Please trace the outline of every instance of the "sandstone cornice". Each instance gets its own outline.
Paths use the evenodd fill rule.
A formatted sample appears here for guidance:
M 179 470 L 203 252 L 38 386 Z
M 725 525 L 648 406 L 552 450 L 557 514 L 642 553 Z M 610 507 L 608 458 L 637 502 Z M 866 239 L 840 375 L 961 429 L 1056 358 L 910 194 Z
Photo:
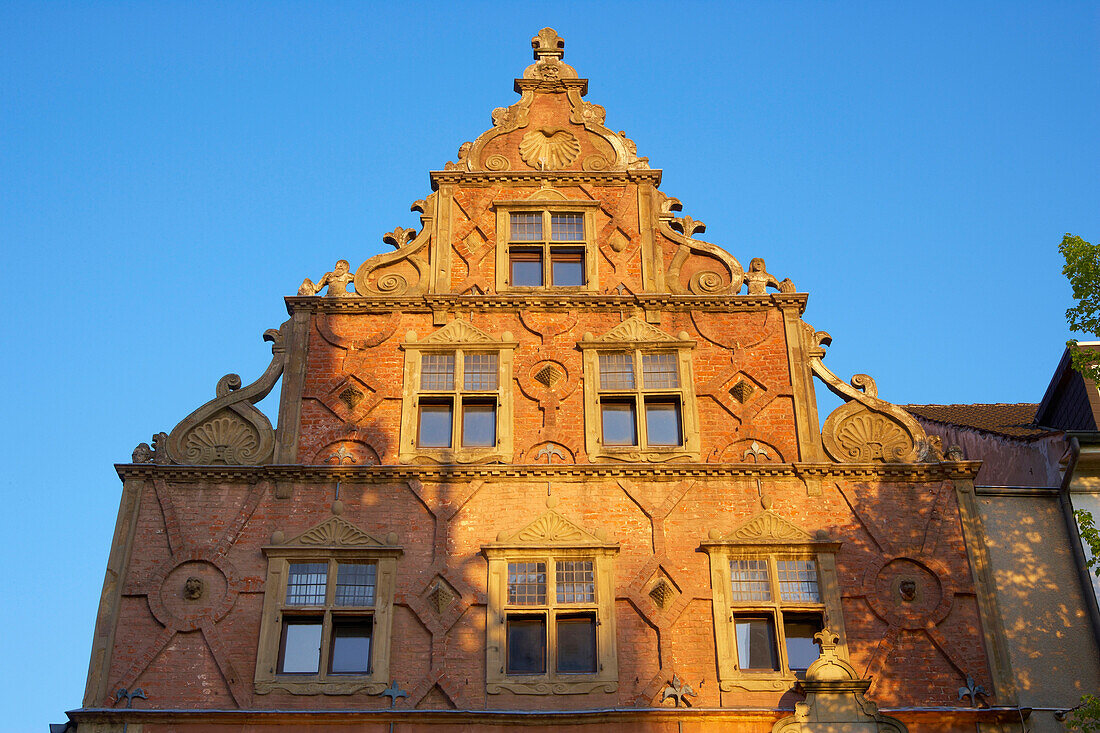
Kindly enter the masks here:
M 540 293 L 469 295 L 430 295 L 406 297 L 366 297 L 352 296 L 336 298 L 309 296 L 290 296 L 285 298 L 288 313 L 303 310 L 324 314 L 351 315 L 385 313 L 396 311 L 425 313 L 438 311 L 477 310 L 501 311 L 509 309 L 522 310 L 602 309 L 617 310 L 626 307 L 637 307 L 647 310 L 733 312 L 756 311 L 766 308 L 796 309 L 799 314 L 804 313 L 809 295 L 804 293 L 772 293 L 761 295 L 707 296 L 662 294 L 619 295 L 611 294 Z
M 906 464 L 874 463 L 848 464 L 818 463 L 664 463 L 533 464 L 519 465 L 489 464 L 469 465 L 433 464 L 365 466 L 331 465 L 199 466 L 144 464 L 115 464 L 120 479 L 161 479 L 179 481 L 228 482 L 252 483 L 263 481 L 325 483 L 339 481 L 374 483 L 415 480 L 440 482 L 478 480 L 542 480 L 579 481 L 601 478 L 629 478 L 655 481 L 716 478 L 729 479 L 770 479 L 863 480 L 917 483 L 950 480 L 973 480 L 981 464 L 978 460 L 954 462 Z
M 432 191 L 438 190 L 440 185 L 447 184 L 469 186 L 488 186 L 496 184 L 515 185 L 541 185 L 545 182 L 554 187 L 586 184 L 601 185 L 625 185 L 629 183 L 647 183 L 658 186 L 663 172 L 659 169 L 638 169 L 595 171 L 540 171 L 532 169 L 525 171 L 472 171 L 454 170 L 429 172 Z
M 711 708 L 668 707 L 549 711 L 494 710 L 326 709 L 300 710 L 270 709 L 157 709 L 83 708 L 67 712 L 70 720 L 79 723 L 122 723 L 177 724 L 184 720 L 190 724 L 237 724 L 257 722 L 263 725 L 344 724 L 351 731 L 357 723 L 378 723 L 395 722 L 437 724 L 560 725 L 564 722 L 593 724 L 638 722 L 665 723 L 687 720 L 711 723 L 716 722 L 745 723 L 774 721 L 791 712 L 792 708 Z M 964 708 L 943 706 L 933 707 L 882 708 L 880 712 L 895 715 L 903 715 L 907 721 L 952 722 L 1007 722 L 1018 720 L 1020 711 L 1015 707 Z

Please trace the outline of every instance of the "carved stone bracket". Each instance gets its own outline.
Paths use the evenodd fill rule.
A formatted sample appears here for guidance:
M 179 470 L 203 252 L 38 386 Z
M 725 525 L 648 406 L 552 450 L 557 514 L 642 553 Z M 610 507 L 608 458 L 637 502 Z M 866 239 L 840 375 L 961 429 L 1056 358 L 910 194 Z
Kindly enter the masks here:
M 191 465 L 257 465 L 270 463 L 274 453 L 275 435 L 270 420 L 253 405 L 269 395 L 284 370 L 285 350 L 282 330 L 270 329 L 264 333 L 263 340 L 272 342 L 272 360 L 264 373 L 254 383 L 242 388 L 240 375 L 228 373 L 217 382 L 216 397 L 194 411 L 173 428 L 167 439 L 167 454 L 172 463 Z
M 910 463 L 919 461 L 928 452 L 922 448 L 929 443 L 924 430 L 907 412 L 895 405 L 879 398 L 875 381 L 868 374 L 853 375 L 849 386 L 821 363 L 825 347 L 832 342 L 827 332 L 815 332 L 808 324 L 804 324 L 804 345 L 813 374 L 823 381 L 830 391 L 845 400 L 845 404 L 833 411 L 826 420 L 822 429 L 822 441 L 827 454 L 837 462 L 862 462 Z
M 429 282 L 428 250 L 432 228 L 430 220 L 434 219 L 437 194 L 433 193 L 425 200 L 418 200 L 411 205 L 410 209 L 421 213 L 422 229 L 416 234 L 413 229 L 398 227 L 383 236 L 383 241 L 396 248 L 395 252 L 375 256 L 365 261 L 356 271 L 354 278 L 355 293 L 362 296 L 377 295 L 401 296 L 418 295 L 426 292 Z
M 688 216 L 677 217 L 672 213 L 683 210 L 679 199 L 659 194 L 663 197 L 657 227 L 659 233 L 679 245 L 666 274 L 666 283 L 673 294 L 716 295 L 734 295 L 739 292 L 744 281 L 745 271 L 739 262 L 719 246 L 693 238 L 695 234 L 705 232 L 705 224 Z M 702 270 L 694 274 L 686 286 L 681 280 L 681 270 L 692 254 L 706 256 L 725 271 Z

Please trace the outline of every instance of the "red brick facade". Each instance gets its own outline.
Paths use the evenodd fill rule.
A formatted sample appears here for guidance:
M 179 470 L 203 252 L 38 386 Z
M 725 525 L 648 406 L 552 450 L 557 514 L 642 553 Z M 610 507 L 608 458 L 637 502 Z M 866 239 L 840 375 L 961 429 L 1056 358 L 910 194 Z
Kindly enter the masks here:
M 536 61 L 516 83 L 522 101 L 493 113 L 494 127 L 432 178 L 433 193 L 419 203 L 423 230 L 392 233 L 398 251 L 367 260 L 354 274 L 354 293 L 305 285 L 275 341 L 273 368 L 254 385 L 220 395 L 118 470 L 124 481 L 122 506 L 99 618 L 85 707 L 71 716 L 81 725 L 141 723 L 144 731 L 257 730 L 281 726 L 322 730 L 488 730 L 521 723 L 552 731 L 567 723 L 620 730 L 770 730 L 805 697 L 800 682 L 741 672 L 721 680 L 716 603 L 712 557 L 782 554 L 783 536 L 808 553 L 833 553 L 838 606 L 825 602 L 825 626 L 839 634 L 841 655 L 870 686 L 865 695 L 912 730 L 961 730 L 999 718 L 1012 696 L 996 672 L 996 643 L 983 602 L 979 530 L 965 508 L 976 465 L 945 457 L 910 418 L 875 396 L 871 380 L 841 383 L 821 365 L 823 337 L 800 320 L 807 296 L 697 238 L 697 224 L 656 188 L 660 177 L 627 139 L 603 126 L 603 109 L 581 99 L 587 84 L 562 62 L 558 38 L 544 33 L 534 39 Z M 609 684 L 516 691 L 485 666 L 492 631 L 488 560 L 494 546 L 521 542 L 526 527 L 551 514 L 578 528 L 581 546 L 608 547 L 612 582 L 597 588 L 614 615 L 598 622 L 613 625 L 615 677 Z M 279 548 L 291 559 L 300 537 L 335 517 L 371 539 L 308 540 L 310 553 L 386 547 L 397 556 L 392 599 L 387 682 L 408 693 L 392 704 L 376 681 L 350 693 L 325 684 L 288 690 L 273 669 L 258 669 L 263 644 L 278 644 L 280 587 L 270 577 Z M 498 445 L 510 445 L 507 456 L 402 454 L 402 439 L 415 429 L 416 385 L 407 383 L 409 354 L 456 322 L 473 327 L 469 349 L 507 348 L 512 368 L 496 412 Z M 689 428 L 681 449 L 589 454 L 599 440 L 596 375 L 585 369 L 586 350 L 687 353 L 679 410 Z M 591 212 L 586 288 L 505 288 L 497 248 L 509 238 L 497 225 L 519 203 Z M 820 430 L 811 375 L 817 374 L 848 402 Z M 283 374 L 278 432 L 256 419 L 252 406 Z M 675 676 L 693 686 L 689 709 L 664 698 Z M 957 693 L 969 677 L 986 691 L 979 711 Z M 145 691 L 129 713 L 118 689 Z M 201 580 L 202 596 L 188 598 L 187 579 Z M 663 606 L 650 591 L 661 582 L 667 590 Z M 566 548 L 569 541 L 546 535 L 543 544 Z

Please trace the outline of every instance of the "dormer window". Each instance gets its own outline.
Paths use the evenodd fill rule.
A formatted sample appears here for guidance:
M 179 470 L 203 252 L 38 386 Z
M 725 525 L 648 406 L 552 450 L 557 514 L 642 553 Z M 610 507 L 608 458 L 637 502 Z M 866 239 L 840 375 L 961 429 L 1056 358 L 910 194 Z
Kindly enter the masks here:
M 514 212 L 510 214 L 509 249 L 509 284 L 513 287 L 582 287 L 586 284 L 585 271 L 585 237 L 584 214 L 578 213 L 541 211 L 537 212 Z
M 551 290 L 570 289 L 589 291 L 596 289 L 595 276 L 594 209 L 597 202 L 561 200 L 528 200 L 521 202 L 502 202 L 497 211 L 497 288 L 502 291 L 537 289 Z

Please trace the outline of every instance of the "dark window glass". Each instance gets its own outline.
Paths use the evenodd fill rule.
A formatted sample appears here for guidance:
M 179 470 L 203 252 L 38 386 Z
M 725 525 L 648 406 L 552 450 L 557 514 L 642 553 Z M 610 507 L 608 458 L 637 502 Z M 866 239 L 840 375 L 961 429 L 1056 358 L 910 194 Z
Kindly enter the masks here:
M 784 633 L 788 665 L 791 670 L 798 672 L 806 670 L 812 662 L 819 657 L 819 649 L 813 639 L 814 635 L 820 632 L 823 627 L 821 616 L 817 614 L 796 614 L 784 613 Z
M 328 563 L 290 563 L 288 575 L 286 603 L 290 605 L 323 605 L 325 601 Z
M 551 218 L 551 237 L 553 241 L 584 241 L 584 231 L 583 214 L 575 213 L 552 213 Z
M 453 415 L 452 404 L 449 400 L 436 402 L 421 399 L 418 430 L 418 445 L 422 447 L 451 447 L 452 437 L 452 421 Z
M 494 402 L 474 401 L 466 400 L 463 404 L 462 427 L 462 445 L 466 447 L 491 447 L 496 445 L 496 406 Z
M 510 219 L 510 239 L 514 241 L 542 241 L 542 212 L 533 213 L 512 213 Z
M 633 362 L 633 354 L 625 353 L 607 353 L 599 355 L 600 389 L 633 389 L 635 385 Z
M 284 674 L 316 674 L 319 670 L 320 649 L 322 630 L 322 619 L 318 617 L 289 617 L 284 620 L 279 656 L 278 671 Z
M 556 579 L 557 599 L 558 603 L 591 603 L 595 602 L 594 591 L 594 579 L 593 564 L 592 560 L 570 561 L 559 560 L 555 563 L 556 567 Z
M 463 380 L 464 389 L 474 391 L 487 391 L 496 390 L 498 386 L 498 359 L 496 353 L 480 354 L 464 354 Z
M 508 567 L 508 605 L 541 605 L 546 603 L 546 594 L 547 578 L 545 562 L 509 562 Z
M 647 399 L 645 403 L 646 413 L 647 441 L 649 445 L 682 445 L 682 438 L 680 405 L 678 400 L 660 399 L 662 400 Z
M 656 354 L 642 354 L 642 363 L 644 382 L 644 388 L 649 389 L 679 388 L 677 356 L 672 353 L 658 353 Z
M 333 623 L 329 671 L 333 674 L 368 674 L 370 670 L 370 656 L 372 636 L 372 618 L 357 618 L 334 619 Z
M 513 249 L 510 252 L 510 285 L 515 286 L 533 286 L 537 287 L 543 285 L 543 273 L 542 254 L 541 250 Z
M 510 615 L 507 619 L 507 673 L 512 674 L 543 674 L 546 670 L 546 629 L 545 616 L 520 616 Z
M 452 390 L 454 386 L 454 354 L 423 354 L 421 368 L 421 389 L 428 390 Z
M 557 671 L 564 673 L 596 673 L 596 626 L 594 614 L 570 614 L 557 616 Z
M 335 593 L 335 606 L 373 606 L 375 600 L 376 578 L 376 563 L 339 563 Z
M 740 668 L 746 670 L 762 670 L 778 671 L 777 651 L 775 643 L 774 622 L 772 617 L 745 617 L 737 616 L 735 620 L 737 649 Z
M 585 285 L 584 260 L 583 250 L 563 249 L 554 249 L 551 253 L 551 275 L 552 285 L 558 287 L 581 286 Z
M 635 404 L 633 400 L 614 401 L 605 399 L 601 402 L 602 428 L 603 441 L 605 445 L 637 445 L 637 434 L 635 410 Z

